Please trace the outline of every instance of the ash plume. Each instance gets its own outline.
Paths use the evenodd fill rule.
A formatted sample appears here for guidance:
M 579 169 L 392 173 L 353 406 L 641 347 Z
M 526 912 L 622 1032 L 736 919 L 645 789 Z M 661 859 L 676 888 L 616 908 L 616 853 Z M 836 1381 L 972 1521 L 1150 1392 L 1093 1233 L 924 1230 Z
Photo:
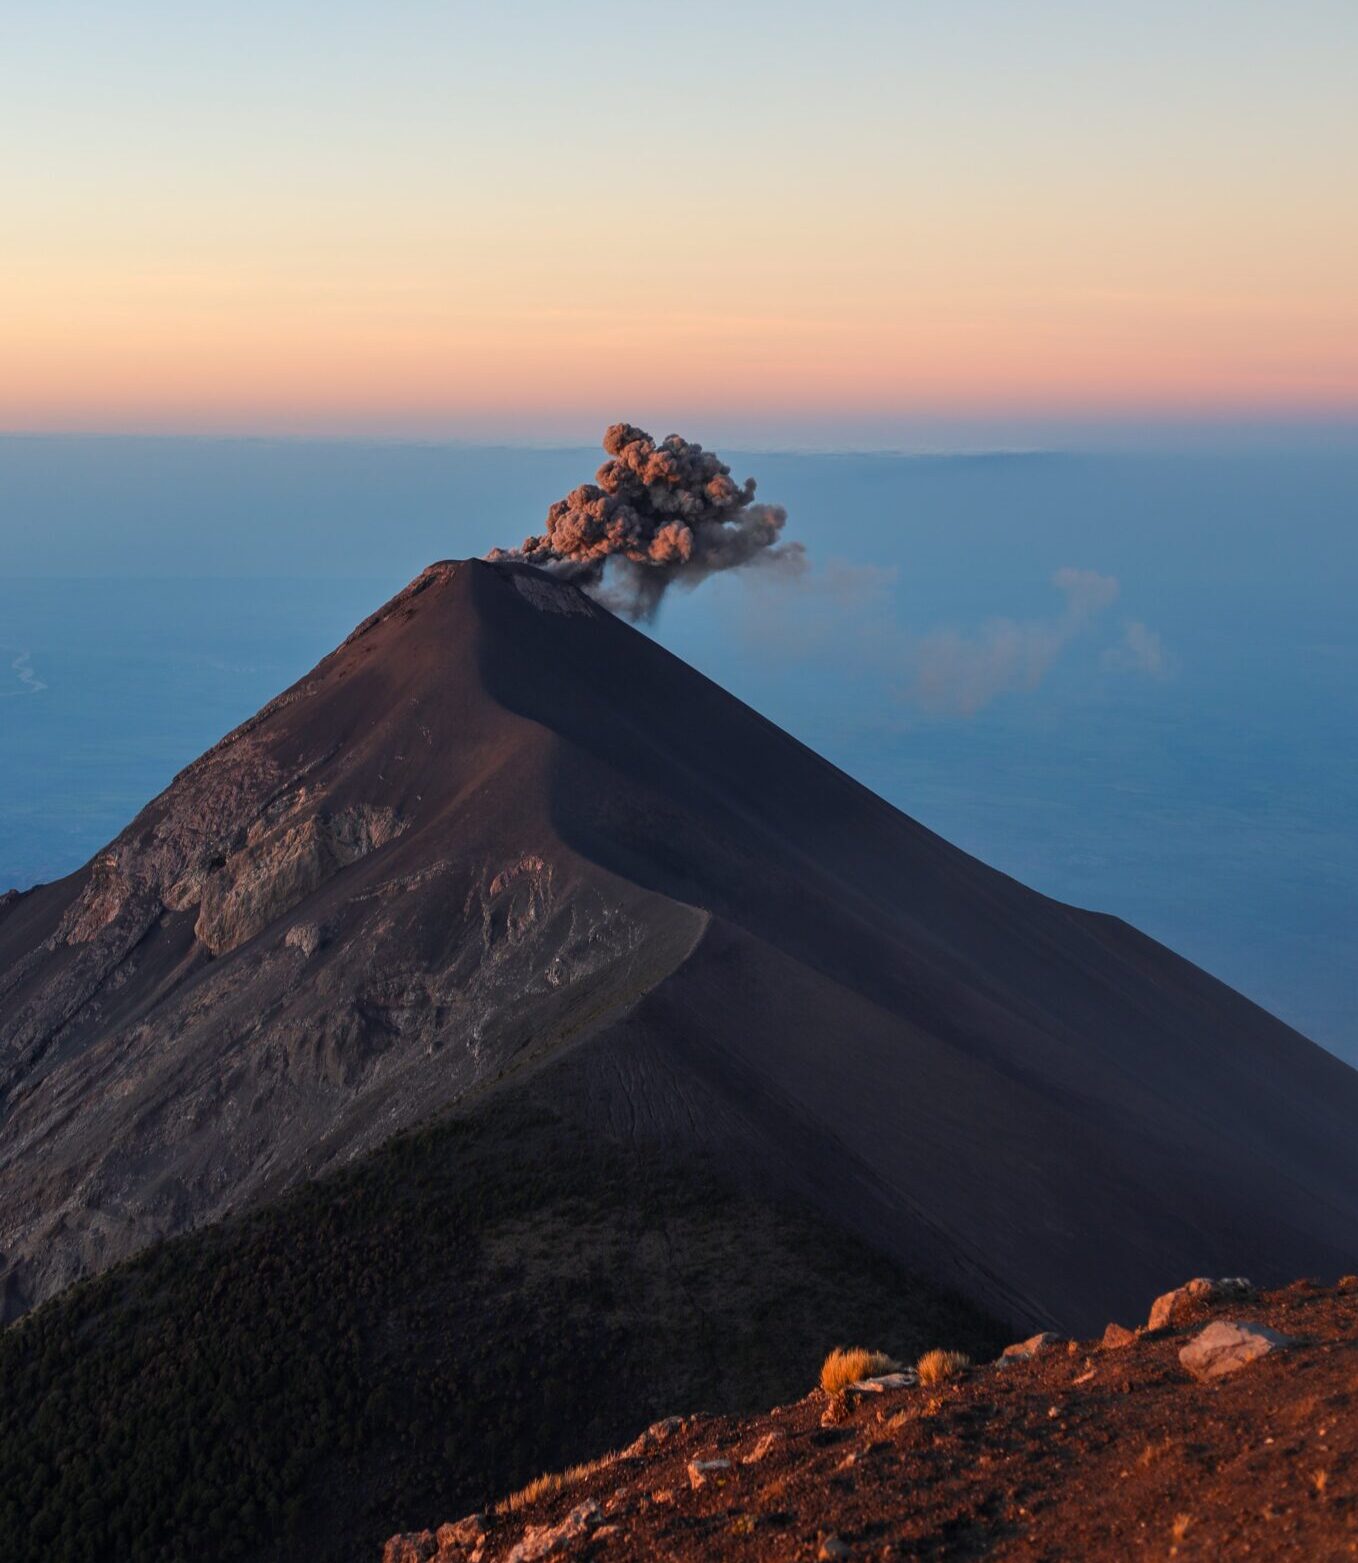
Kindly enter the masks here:
M 545 533 L 528 537 L 518 549 L 493 549 L 488 558 L 522 560 L 577 583 L 615 611 L 631 619 L 652 619 L 670 585 L 692 586 L 713 573 L 749 564 L 799 570 L 805 561 L 803 545 L 778 541 L 787 516 L 784 507 L 754 501 L 755 479 L 736 484 L 727 465 L 700 445 L 673 433 L 657 444 L 644 430 L 625 422 L 609 426 L 601 442 L 609 458 L 598 469 L 595 482 L 583 484 L 548 509 Z

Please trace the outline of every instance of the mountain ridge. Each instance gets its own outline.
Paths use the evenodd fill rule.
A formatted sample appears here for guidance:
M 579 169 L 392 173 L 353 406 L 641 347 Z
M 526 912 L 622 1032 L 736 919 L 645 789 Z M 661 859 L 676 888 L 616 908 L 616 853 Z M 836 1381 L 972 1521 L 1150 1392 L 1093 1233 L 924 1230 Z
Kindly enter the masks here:
M 1358 1075 L 1203 973 L 1115 919 L 1060 906 L 949 846 L 566 583 L 521 564 L 443 561 L 422 573 L 305 676 L 188 767 L 84 870 L 0 910 L 0 1265 L 4 1318 L 162 1237 L 254 1205 L 521 1071 L 572 1061 L 567 1084 L 582 1122 L 679 1151 L 698 1146 L 755 1183 L 804 1195 L 844 1229 L 1015 1323 L 1077 1326 L 1110 1314 L 1168 1269 L 1284 1275 L 1336 1267 L 1358 1240 L 1358 1157 L 1346 1129 L 1358 1108 Z

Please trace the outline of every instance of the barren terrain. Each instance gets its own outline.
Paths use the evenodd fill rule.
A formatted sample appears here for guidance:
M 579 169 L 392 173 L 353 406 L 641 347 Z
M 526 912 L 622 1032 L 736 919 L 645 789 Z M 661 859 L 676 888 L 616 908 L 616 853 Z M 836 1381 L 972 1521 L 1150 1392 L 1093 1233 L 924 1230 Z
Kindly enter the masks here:
M 838 1403 L 819 1390 L 759 1417 L 690 1416 L 660 1425 L 631 1449 L 545 1499 L 388 1543 L 384 1563 L 502 1563 L 552 1555 L 596 1560 L 835 1559 L 1125 1560 L 1129 1558 L 1340 1560 L 1358 1554 L 1358 1282 L 1351 1277 L 1338 1289 L 1304 1281 L 1267 1295 L 1192 1306 L 1166 1329 L 1046 1345 L 1034 1355 L 976 1367 L 945 1383 L 852 1393 Z M 1217 1318 L 1263 1323 L 1296 1342 L 1213 1382 L 1198 1382 L 1180 1362 L 1180 1351 Z

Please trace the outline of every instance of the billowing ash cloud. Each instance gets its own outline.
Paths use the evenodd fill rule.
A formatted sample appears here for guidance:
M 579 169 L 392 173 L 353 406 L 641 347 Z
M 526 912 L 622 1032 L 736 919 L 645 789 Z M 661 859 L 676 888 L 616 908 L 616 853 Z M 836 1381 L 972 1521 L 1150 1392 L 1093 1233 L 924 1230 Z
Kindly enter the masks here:
M 621 422 L 607 429 L 602 444 L 609 457 L 598 469 L 595 482 L 583 484 L 548 509 L 545 533 L 527 538 L 518 550 L 493 549 L 488 558 L 522 560 L 577 582 L 611 608 L 633 619 L 652 619 L 667 589 L 675 583 L 691 586 L 713 573 L 749 564 L 799 570 L 805 561 L 802 544 L 779 542 L 787 513 L 781 506 L 754 502 L 755 482 L 751 477 L 738 486 L 726 465 L 713 453 L 672 433 L 658 444 L 643 429 Z

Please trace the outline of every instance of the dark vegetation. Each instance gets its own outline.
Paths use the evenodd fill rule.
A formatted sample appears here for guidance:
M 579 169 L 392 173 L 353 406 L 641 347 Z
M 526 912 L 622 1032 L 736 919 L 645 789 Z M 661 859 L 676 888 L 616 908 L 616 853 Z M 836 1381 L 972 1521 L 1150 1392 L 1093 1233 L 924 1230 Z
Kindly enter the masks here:
M 537 1474 L 612 1447 L 661 1415 L 693 1410 L 748 1411 L 803 1392 L 830 1344 L 866 1338 L 907 1358 L 942 1340 L 982 1353 L 1002 1338 L 980 1314 L 919 1284 L 802 1211 L 740 1193 L 700 1168 L 585 1134 L 549 1108 L 520 1098 L 401 1137 L 346 1172 L 306 1186 L 267 1209 L 173 1241 L 71 1290 L 0 1334 L 0 1548 L 7 1563 L 292 1558 L 301 1544 L 310 1563 L 377 1555 L 386 1535 L 469 1510 Z

